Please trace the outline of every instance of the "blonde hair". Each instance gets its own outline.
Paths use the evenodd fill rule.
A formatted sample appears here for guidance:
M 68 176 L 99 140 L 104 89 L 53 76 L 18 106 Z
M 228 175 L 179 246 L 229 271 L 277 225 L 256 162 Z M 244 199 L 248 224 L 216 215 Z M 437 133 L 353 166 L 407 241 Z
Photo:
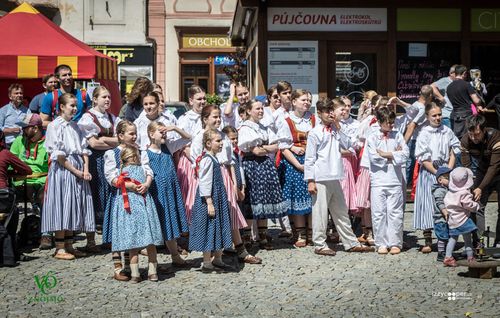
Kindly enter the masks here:
M 120 159 L 122 167 L 129 165 L 140 165 L 140 157 L 139 150 L 136 148 L 128 145 L 124 147 L 125 148 L 121 151 L 120 158 Z M 134 160 L 135 158 L 135 161 L 131 161 Z
M 152 138 L 152 134 L 160 127 L 166 127 L 166 125 L 164 123 L 156 121 L 154 121 L 150 123 L 147 128 L 147 133 L 149 138 L 151 142 L 153 142 Z
M 106 92 L 110 93 L 108 89 L 104 86 L 100 86 L 96 88 L 95 88 L 92 95 L 92 106 L 94 106 L 97 104 L 94 101 L 94 99 L 97 99 L 100 95 L 101 93 Z
M 207 128 L 203 134 L 203 147 L 208 150 L 207 145 L 208 141 L 209 141 L 213 140 L 213 136 L 216 135 L 220 135 L 220 133 L 219 131 L 215 129 L 209 128 L 208 130 Z
M 374 96 L 378 95 L 376 91 L 372 90 L 369 90 L 363 93 L 363 99 L 371 101 L 373 97 L 376 97 Z

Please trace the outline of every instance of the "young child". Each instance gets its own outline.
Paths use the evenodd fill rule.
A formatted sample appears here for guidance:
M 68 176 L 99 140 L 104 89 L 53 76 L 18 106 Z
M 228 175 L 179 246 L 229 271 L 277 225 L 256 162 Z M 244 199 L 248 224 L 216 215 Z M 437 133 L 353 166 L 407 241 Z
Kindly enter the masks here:
M 51 163 L 48 175 L 44 200 L 41 227 L 42 232 L 55 232 L 56 253 L 53 257 L 63 260 L 70 260 L 86 255 L 73 248 L 73 231 L 90 232 L 95 232 L 95 220 L 91 189 L 89 183 L 92 177 L 89 171 L 89 158 L 90 152 L 87 148 L 87 141 L 83 133 L 78 127 L 77 123 L 71 120 L 77 111 L 77 100 L 73 94 L 65 93 L 59 97 L 58 101 L 60 106 L 60 116 L 50 123 L 47 128 L 45 146 L 50 156 Z
M 129 251 L 130 259 L 131 276 L 130 283 L 139 283 L 141 279 L 139 271 L 138 254 L 141 249 L 146 247 L 148 256 L 148 280 L 158 282 L 157 267 L 157 260 L 156 245 L 161 245 L 163 242 L 161 227 L 155 205 L 148 191 L 152 181 L 152 178 L 141 165 L 141 160 L 138 148 L 126 145 L 122 150 L 120 155 L 121 167 L 121 172 L 119 176 L 113 180 L 113 185 L 120 190 L 120 195 L 115 196 L 111 211 L 113 216 L 112 221 L 112 252 L 125 251 Z
M 328 222 L 328 213 L 330 213 L 346 250 L 350 252 L 364 252 L 373 251 L 373 249 L 359 244 L 356 237 L 352 231 L 344 196 L 339 181 L 344 178 L 340 147 L 350 148 L 350 139 L 341 132 L 340 121 L 344 115 L 344 103 L 339 99 L 332 100 L 326 99 L 317 102 L 316 106 L 318 117 L 322 121 L 309 131 L 304 164 L 304 178 L 308 183 L 308 190 L 312 197 L 313 206 L 312 211 L 313 239 L 316 254 L 320 255 L 335 256 L 335 251 L 329 248 L 326 243 L 326 234 Z
M 105 177 L 104 170 L 104 156 L 105 152 L 118 146 L 118 140 L 115 133 L 116 126 L 121 120 L 108 112 L 111 105 L 111 96 L 107 88 L 103 86 L 99 86 L 93 91 L 92 98 L 93 107 L 83 114 L 81 119 L 78 121 L 78 125 L 87 139 L 91 153 L 89 157 L 89 170 L 93 177 L 90 183 L 97 223 L 102 226 L 106 207 L 107 197 L 111 191 Z M 87 244 L 85 252 L 98 253 L 101 249 L 95 244 L 94 233 L 87 233 Z
M 395 114 L 387 107 L 381 107 L 376 110 L 376 114 L 380 129 L 369 136 L 367 142 L 367 153 L 369 157 L 370 166 L 371 210 L 374 238 L 378 254 L 400 254 L 403 241 L 404 187 L 404 165 L 409 154 L 403 135 L 393 129 L 394 127 Z
M 459 167 L 450 172 L 449 190 L 444 199 L 445 206 L 448 213 L 449 239 L 446 248 L 446 256 L 443 262 L 444 266 L 457 267 L 456 262 L 452 255 L 454 249 L 459 235 L 463 236 L 465 246 L 464 248 L 467 255 L 467 260 L 471 262 L 475 261 L 472 246 L 472 234 L 477 228 L 470 216 L 471 212 L 477 212 L 481 207 L 479 203 L 474 201 L 473 196 L 470 190 L 473 184 L 473 174 L 470 169 L 463 167 Z
M 104 215 L 102 240 L 103 244 L 110 244 L 112 240 L 112 232 L 113 220 L 114 216 L 111 211 L 115 201 L 115 197 L 120 195 L 120 190 L 113 187 L 113 181 L 119 177 L 121 164 L 120 155 L 123 149 L 128 146 L 132 147 L 136 147 L 137 133 L 136 126 L 131 122 L 127 120 L 123 120 L 116 126 L 116 133 L 119 143 L 119 145 L 113 149 L 106 151 L 104 155 L 104 174 L 107 181 L 111 187 L 110 192 L 107 198 L 105 213 Z M 119 252 L 113 252 L 112 257 L 114 265 L 114 279 L 121 281 L 128 281 L 130 277 L 125 274 L 130 274 L 130 261 L 128 252 L 124 252 L 124 266 L 122 263 L 121 257 Z M 143 159 L 142 166 L 149 175 L 153 177 L 153 172 L 149 167 L 149 163 Z
M 192 222 L 190 228 L 189 250 L 203 252 L 203 259 L 202 272 L 207 273 L 215 271 L 228 269 L 229 266 L 222 261 L 222 250 L 232 246 L 231 229 L 231 221 L 227 196 L 223 181 L 220 167 L 215 155 L 222 150 L 222 138 L 219 132 L 213 129 L 206 129 L 203 135 L 203 143 L 205 152 L 202 158 L 197 163 L 195 170 L 198 176 L 199 181 L 192 212 Z M 212 261 L 212 253 L 214 257 Z
M 444 197 L 448 191 L 449 179 L 449 174 L 453 170 L 446 166 L 442 166 L 437 169 L 437 171 L 435 175 L 437 183 L 432 186 L 432 193 L 434 200 L 434 231 L 437 238 L 437 248 L 438 250 L 437 261 L 442 262 L 445 256 L 446 246 L 449 239 L 449 230 L 447 222 L 448 216 L 448 212 L 444 203 Z
M 167 146 L 167 126 L 161 122 L 153 121 L 148 125 L 147 130 L 150 141 L 150 145 L 147 151 L 142 153 L 142 156 L 147 156 L 152 170 L 155 176 L 151 185 L 150 192 L 156 207 L 159 217 L 166 246 L 170 252 L 173 266 L 182 267 L 188 264 L 180 255 L 178 251 L 176 239 L 180 237 L 182 233 L 188 232 L 188 226 L 186 218 L 185 209 L 177 176 L 172 156 Z
M 439 166 L 446 165 L 451 169 L 455 166 L 455 159 L 456 155 L 460 154 L 460 142 L 451 129 L 441 124 L 442 114 L 441 108 L 436 103 L 429 103 L 425 105 L 425 112 L 429 125 L 423 127 L 420 131 L 416 140 L 415 156 L 418 160 L 420 164 L 420 169 L 417 182 L 413 216 L 414 228 L 424 231 L 425 244 L 421 250 L 424 253 L 430 253 L 432 244 L 432 229 L 434 226 L 433 218 L 434 204 L 431 189 L 432 185 L 436 183 L 435 174 Z

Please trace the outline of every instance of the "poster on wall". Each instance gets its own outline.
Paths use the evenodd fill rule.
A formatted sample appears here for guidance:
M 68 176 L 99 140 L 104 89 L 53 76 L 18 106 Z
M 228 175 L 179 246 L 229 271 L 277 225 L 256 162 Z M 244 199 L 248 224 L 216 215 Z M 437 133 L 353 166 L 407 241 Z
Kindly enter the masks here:
M 318 41 L 268 41 L 268 76 L 267 80 L 268 86 L 275 85 L 278 81 L 282 80 L 290 82 L 294 88 L 300 88 L 308 90 L 313 94 L 313 106 L 318 99 Z

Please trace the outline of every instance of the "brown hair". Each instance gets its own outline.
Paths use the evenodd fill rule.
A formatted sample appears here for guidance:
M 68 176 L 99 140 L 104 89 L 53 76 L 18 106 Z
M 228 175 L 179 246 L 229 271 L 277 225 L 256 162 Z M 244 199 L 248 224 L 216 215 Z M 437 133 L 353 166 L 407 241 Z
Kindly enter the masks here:
M 205 93 L 205 91 L 201 86 L 197 85 L 193 85 L 188 88 L 188 95 L 189 99 L 191 99 L 193 98 L 195 94 L 200 93 Z
M 388 107 L 384 106 L 380 107 L 376 110 L 376 117 L 378 121 L 380 124 L 388 122 L 394 122 L 394 121 L 396 117 L 395 113 L 391 111 Z
M 74 95 L 71 93 L 65 93 L 60 96 L 59 96 L 58 100 L 59 106 L 61 109 L 62 105 L 66 105 L 72 99 L 76 99 L 75 95 Z
M 132 127 L 131 126 L 135 127 L 135 124 L 128 120 L 124 119 L 125 120 L 122 120 L 118 123 L 116 128 L 116 132 L 118 139 L 118 140 L 121 144 L 121 140 L 119 136 L 120 134 L 124 134 L 127 131 L 128 127 Z
M 142 103 L 145 97 L 153 97 L 158 105 L 160 104 L 160 100 L 159 96 L 157 92 L 152 91 L 147 93 L 142 97 L 141 103 Z
M 13 90 L 15 90 L 20 89 L 24 91 L 24 86 L 22 84 L 18 83 L 14 83 L 12 84 L 8 87 L 8 91 L 9 97 Z
M 205 106 L 202 109 L 200 117 L 202 125 L 202 129 L 203 128 L 207 127 L 204 120 L 208 118 L 209 117 L 213 110 L 218 110 L 220 114 L 220 110 L 216 105 L 210 104 Z
M 55 77 L 57 80 L 57 76 L 55 76 L 55 75 L 51 73 L 51 74 L 44 75 L 42 78 L 42 83 L 46 84 L 49 80 L 51 77 Z
M 238 131 L 235 127 L 228 125 L 229 126 L 225 126 L 222 130 L 223 133 L 227 135 L 230 133 L 238 133 Z
M 279 81 L 276 86 L 276 87 L 278 94 L 289 89 L 292 90 L 292 86 L 289 82 L 285 81 Z
M 276 90 L 277 93 L 277 87 L 278 86 L 274 85 L 269 88 L 268 87 L 267 93 L 266 91 L 268 101 L 270 102 L 272 96 L 274 91 Z
M 340 107 L 345 107 L 345 103 L 343 102 L 341 98 L 337 97 L 331 100 L 333 109 L 334 110 Z
M 310 94 L 311 93 L 307 90 L 303 89 L 295 89 L 294 91 L 293 89 L 291 96 L 291 100 L 293 100 L 297 99 L 301 96 Z
M 144 77 L 141 77 L 137 78 L 127 98 L 127 102 L 130 104 L 131 103 L 138 102 L 142 102 L 142 98 L 148 93 L 153 91 L 154 90 L 154 86 L 153 84 L 148 78 Z
M 316 106 L 317 111 L 320 112 L 328 112 L 332 110 L 333 110 L 333 103 L 331 99 L 327 97 L 324 97 L 317 101 Z
M 435 108 L 439 108 L 441 111 L 441 107 L 437 104 L 433 102 L 429 103 L 428 102 L 425 106 L 425 114 L 428 115 L 431 110 Z
M 252 109 L 254 104 L 258 103 L 262 103 L 261 102 L 254 99 L 251 99 L 243 105 L 239 105 L 244 107 L 246 113 L 249 115 L 249 113 Z

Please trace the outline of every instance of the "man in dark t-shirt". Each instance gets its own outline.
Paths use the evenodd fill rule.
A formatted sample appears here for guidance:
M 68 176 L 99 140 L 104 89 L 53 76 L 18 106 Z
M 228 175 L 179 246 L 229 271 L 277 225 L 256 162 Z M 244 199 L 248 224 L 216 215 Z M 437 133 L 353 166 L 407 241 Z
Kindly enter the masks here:
M 449 84 L 447 88 L 446 93 L 453 107 L 453 110 L 451 116 L 453 130 L 456 136 L 460 139 L 467 133 L 465 122 L 468 117 L 472 116 L 472 111 L 471 104 L 475 104 L 478 108 L 479 113 L 483 110 L 480 105 L 481 101 L 473 87 L 465 79 L 467 72 L 467 68 L 461 64 L 455 67 L 456 76 L 456 80 Z

